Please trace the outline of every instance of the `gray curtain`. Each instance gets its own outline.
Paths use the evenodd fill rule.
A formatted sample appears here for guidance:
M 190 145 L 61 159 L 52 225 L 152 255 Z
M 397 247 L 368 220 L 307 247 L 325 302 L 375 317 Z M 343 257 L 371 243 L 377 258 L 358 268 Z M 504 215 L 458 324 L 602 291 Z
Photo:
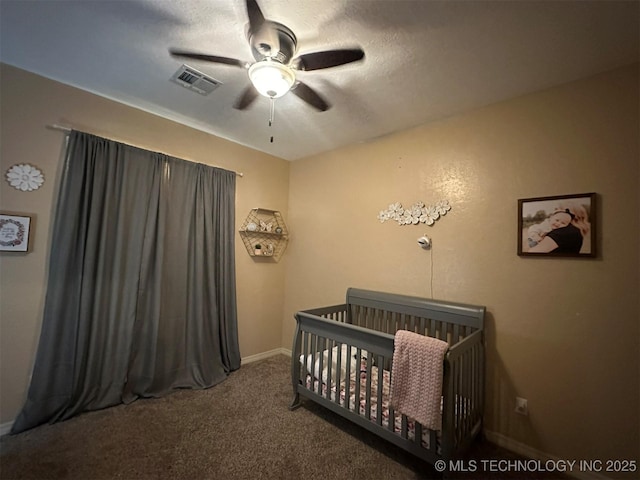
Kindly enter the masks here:
M 99 409 L 143 397 L 159 397 L 176 388 L 208 388 L 224 380 L 229 372 L 240 367 L 237 327 L 234 247 L 235 213 L 235 173 L 189 162 L 75 131 L 70 134 L 54 221 L 42 331 L 27 400 L 11 431 L 16 433 L 46 422 L 65 420 L 80 412 Z

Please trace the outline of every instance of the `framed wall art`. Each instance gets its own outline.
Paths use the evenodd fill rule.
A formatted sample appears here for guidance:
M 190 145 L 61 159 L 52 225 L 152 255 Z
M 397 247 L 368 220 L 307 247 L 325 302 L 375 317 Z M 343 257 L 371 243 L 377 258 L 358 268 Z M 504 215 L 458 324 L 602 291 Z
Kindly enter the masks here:
M 597 220 L 596 215 L 596 193 L 591 193 L 578 194 L 522 199 L 518 199 L 518 244 L 517 253 L 521 256 L 544 257 L 595 257 L 597 252 L 596 235 Z
M 31 224 L 31 216 L 25 216 L 0 213 L 0 251 L 17 252 L 27 252 L 29 247 L 29 240 Z

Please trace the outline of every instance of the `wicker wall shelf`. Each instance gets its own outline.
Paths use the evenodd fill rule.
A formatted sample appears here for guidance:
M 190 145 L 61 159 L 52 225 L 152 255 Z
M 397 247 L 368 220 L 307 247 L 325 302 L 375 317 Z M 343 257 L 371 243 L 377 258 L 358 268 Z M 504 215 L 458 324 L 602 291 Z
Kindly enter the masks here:
M 268 258 L 275 261 L 279 261 L 286 248 L 288 240 L 288 231 L 281 213 L 278 211 L 259 208 L 254 208 L 249 213 L 242 225 L 239 232 L 245 246 L 250 256 L 258 258 Z

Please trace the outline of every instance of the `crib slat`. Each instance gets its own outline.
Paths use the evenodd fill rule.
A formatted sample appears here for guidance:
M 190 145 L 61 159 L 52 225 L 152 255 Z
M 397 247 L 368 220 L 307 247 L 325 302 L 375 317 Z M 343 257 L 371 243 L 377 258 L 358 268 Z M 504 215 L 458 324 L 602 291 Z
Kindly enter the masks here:
M 406 415 L 402 414 L 401 417 L 401 437 L 405 439 L 409 438 L 408 437 L 408 428 L 407 419 Z
M 360 392 L 361 388 L 360 369 L 361 359 L 360 361 L 361 349 L 357 347 L 356 352 L 356 359 L 355 363 L 356 367 L 355 376 L 356 381 L 355 382 L 355 394 L 354 405 L 355 411 L 359 416 L 360 404 Z
M 328 338 L 325 344 L 325 348 L 327 352 L 327 364 L 326 366 L 327 376 L 325 384 L 326 386 L 325 397 L 326 395 L 327 400 L 330 400 L 331 393 L 332 379 L 333 372 L 332 369 L 333 362 L 333 358 L 332 340 Z
M 458 407 L 456 413 L 456 432 L 457 436 L 456 440 L 456 444 L 463 438 L 462 434 L 464 425 L 462 419 L 463 421 L 464 397 L 463 395 L 464 391 L 464 380 L 463 371 L 465 356 L 462 356 L 457 363 L 457 386 L 458 384 L 457 393 L 457 403 Z
M 466 354 L 461 357 L 460 368 L 460 384 L 461 386 L 459 394 L 460 402 L 460 408 L 458 414 L 458 420 L 460 425 L 459 432 L 459 439 L 464 438 L 467 427 L 467 418 L 465 414 L 468 404 L 468 397 L 469 393 L 468 384 L 468 379 L 466 376 L 469 356 Z
M 382 409 L 383 405 L 383 373 L 384 357 L 380 355 L 378 357 L 378 373 L 377 390 L 376 399 L 377 397 L 376 406 L 377 404 L 376 413 L 376 419 L 378 425 L 382 425 L 383 421 Z
M 419 328 L 418 333 L 422 335 L 426 335 L 426 320 L 424 317 L 420 317 L 419 322 Z
M 458 363 L 459 372 L 458 385 L 458 393 L 457 397 L 458 401 L 457 421 L 458 423 L 459 439 L 462 439 L 465 429 L 465 413 L 467 406 L 468 393 L 467 386 L 467 382 L 465 376 L 468 355 L 461 356 Z
M 309 344 L 309 333 L 305 331 L 302 333 L 302 337 L 301 354 L 304 362 L 305 368 L 305 369 L 309 368 L 307 357 L 308 357 L 310 351 Z
M 366 360 L 366 380 L 365 403 L 365 416 L 369 421 L 371 418 L 371 403 L 372 369 L 371 370 L 372 362 L 372 355 L 373 354 L 369 353 Z
M 467 391 L 465 395 L 465 406 L 466 406 L 464 414 L 465 428 L 465 437 L 473 426 L 474 408 L 473 406 L 475 402 L 475 386 L 472 378 L 474 369 L 474 355 L 471 349 L 466 355 L 466 361 L 464 373 L 466 388 Z
M 472 350 L 474 357 L 474 369 L 473 374 L 474 393 L 475 393 L 473 402 L 474 416 L 473 423 L 475 424 L 480 418 L 482 410 L 482 398 L 483 392 L 481 382 L 483 372 L 482 361 L 482 352 L 480 346 L 476 345 Z
M 460 393 L 459 382 L 459 369 L 460 361 L 455 361 L 452 366 L 452 381 L 454 388 L 453 390 L 454 396 L 453 400 L 454 408 L 453 416 L 454 420 L 452 425 L 453 431 L 454 444 L 458 444 L 457 443 L 459 436 L 459 425 L 458 418 L 460 406 L 459 402 L 460 398 L 459 391 Z
M 311 390 L 315 390 L 313 380 L 314 380 L 314 376 L 316 356 L 316 336 L 310 334 L 310 347 L 309 354 L 310 358 L 309 362 L 309 366 L 311 370 L 311 384 L 310 386 Z
M 358 313 L 358 326 L 360 326 L 364 328 L 366 328 L 366 309 L 368 308 L 363 306 L 359 308 Z
M 314 368 L 314 376 L 316 377 L 318 385 L 317 388 L 317 393 L 322 396 L 322 379 L 321 374 L 324 367 L 323 363 L 324 363 L 323 355 L 321 353 L 323 348 L 322 345 L 322 340 L 319 336 L 316 341 L 317 342 L 315 354 L 317 359 L 313 362 Z M 315 367 L 317 364 L 317 370 Z
M 384 328 L 383 332 L 392 334 L 396 332 L 395 331 L 391 331 L 391 328 L 393 328 L 392 323 L 393 312 L 384 311 Z
M 407 323 L 406 330 L 413 332 L 415 332 L 415 320 L 413 316 L 412 315 L 408 315 L 407 318 Z
M 452 338 L 450 344 L 454 344 L 458 342 L 460 338 L 459 325 L 457 325 L 457 324 L 453 326 Z
M 439 321 L 439 328 L 440 334 L 439 338 L 447 343 L 448 341 L 447 334 L 448 336 L 447 328 L 448 324 L 444 322 Z
M 303 369 L 304 377 L 301 377 L 306 379 L 306 374 L 312 374 L 313 370 L 313 357 L 309 358 L 312 354 L 313 350 L 311 344 L 311 335 L 305 331 L 303 335 L 304 340 L 303 341 L 303 359 L 305 363 L 305 368 Z
M 436 431 L 430 429 L 429 434 L 429 450 L 433 452 L 433 453 L 437 452 L 437 435 Z
M 338 357 L 336 361 L 335 384 L 336 393 L 335 394 L 335 402 L 339 404 L 340 402 L 340 386 L 343 379 L 341 378 L 343 357 L 342 352 L 342 344 L 336 341 L 335 346 L 337 347 Z
M 352 364 L 351 360 L 352 356 L 352 349 L 351 345 L 347 345 L 347 351 L 346 349 L 347 357 L 346 367 L 345 384 L 345 407 L 348 411 L 350 408 L 351 380 L 352 370 L 351 366 Z
M 395 421 L 396 413 L 394 409 L 390 406 L 389 405 L 388 414 L 388 422 L 387 429 L 391 431 L 395 432 Z
M 422 426 L 419 422 L 415 422 L 414 427 L 414 441 L 417 445 L 421 445 L 422 439 Z
M 471 352 L 466 352 L 463 356 L 461 366 L 461 374 L 462 390 L 461 392 L 463 407 L 461 414 L 461 420 L 464 425 L 462 433 L 465 437 L 469 427 L 470 413 L 469 408 L 471 404 L 473 394 L 470 376 L 472 367 L 472 359 Z

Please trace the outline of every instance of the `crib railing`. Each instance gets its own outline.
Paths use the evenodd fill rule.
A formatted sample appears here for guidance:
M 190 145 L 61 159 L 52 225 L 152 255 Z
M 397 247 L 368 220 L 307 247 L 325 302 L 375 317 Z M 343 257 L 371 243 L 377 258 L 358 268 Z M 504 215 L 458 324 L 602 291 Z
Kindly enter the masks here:
M 484 352 L 482 331 L 477 331 L 450 347 L 445 357 L 445 373 L 443 381 L 443 424 L 449 428 L 443 428 L 443 454 L 449 458 L 457 451 L 465 450 L 481 429 L 484 407 Z
M 384 387 L 389 385 L 389 378 L 384 379 L 386 365 L 390 366 L 393 358 L 394 335 L 345 323 L 344 311 L 338 312 L 344 305 L 296 313 L 297 325 L 292 352 L 292 381 L 294 396 L 290 409 L 300 406 L 300 395 L 307 397 L 423 459 L 434 462 L 438 457 L 439 444 L 437 432 L 428 430 L 404 415 L 389 408 L 386 422 L 383 416 L 382 400 Z M 350 357 L 353 353 L 358 371 L 354 372 L 351 360 L 342 366 L 343 359 L 341 354 L 334 360 L 334 346 L 340 354 L 344 344 Z M 317 373 L 326 369 L 326 376 L 320 380 L 308 374 L 307 365 L 316 366 L 317 361 L 318 367 L 315 377 L 321 377 Z M 351 392 L 351 374 L 356 374 L 357 379 Z M 423 444 L 423 435 L 426 431 L 428 441 Z M 374 382 L 373 374 L 374 366 L 378 372 Z M 344 384 L 343 397 L 340 390 L 340 383 Z M 365 380 L 360 382 L 361 373 Z M 311 314 L 320 312 L 323 316 Z
M 443 340 L 452 345 L 457 343 L 474 332 L 483 329 L 485 309 L 484 307 L 404 295 L 349 288 L 347 292 L 347 322 L 380 331 L 393 334 L 400 329 L 407 330 Z
M 296 314 L 297 325 L 292 352 L 292 379 L 294 398 L 290 408 L 296 408 L 300 403 L 300 395 L 310 398 L 419 457 L 431 462 L 443 457 L 452 459 L 468 446 L 481 428 L 484 396 L 484 357 L 482 331 L 483 308 L 438 306 L 439 310 L 431 310 L 429 317 L 424 315 L 423 301 L 418 305 L 401 304 L 392 310 L 387 302 L 377 304 L 366 299 L 358 305 L 358 294 L 363 291 L 350 289 L 357 302 L 307 310 Z M 384 369 L 391 372 L 394 334 L 400 328 L 446 341 L 451 345 L 445 357 L 443 385 L 443 420 L 441 433 L 427 429 L 415 421 L 412 433 L 409 428 L 410 420 L 404 415 L 389 409 L 387 426 L 383 424 L 381 404 L 372 409 L 373 398 L 382 399 Z M 362 387 L 360 381 L 355 382 L 355 391 L 351 393 L 349 379 L 355 373 L 366 373 L 366 384 Z M 307 381 L 308 366 L 317 367 L 316 380 Z M 377 389 L 372 391 L 372 370 L 377 367 Z M 364 408 L 360 409 L 359 400 L 364 387 Z M 342 348 L 348 349 L 347 363 L 342 354 Z M 340 384 L 345 383 L 344 399 L 340 393 Z M 352 393 L 358 405 L 350 405 Z M 422 444 L 423 432 L 428 440 Z M 317 374 L 326 371 L 325 378 Z M 354 373 L 354 367 L 363 370 Z

